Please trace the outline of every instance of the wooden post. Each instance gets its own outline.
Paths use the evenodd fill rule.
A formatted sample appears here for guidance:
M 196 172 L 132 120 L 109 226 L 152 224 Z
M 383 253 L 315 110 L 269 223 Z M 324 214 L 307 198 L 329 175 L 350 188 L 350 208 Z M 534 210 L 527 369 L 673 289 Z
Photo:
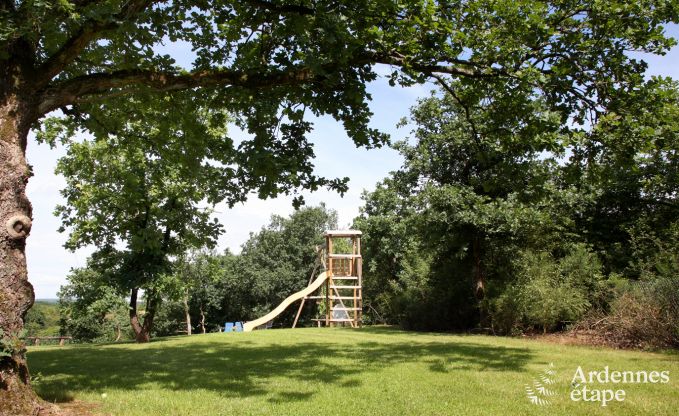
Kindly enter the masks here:
M 357 265 L 357 272 L 358 284 L 359 288 L 358 299 L 358 305 L 355 304 L 355 307 L 358 308 L 355 312 L 356 312 L 356 321 L 357 326 L 361 327 L 362 311 L 362 257 L 356 257 Z M 360 242 L 360 236 L 356 236 L 356 241 L 357 255 L 360 255 L 361 251 Z
M 332 310 L 330 298 L 330 286 L 332 286 L 333 266 L 333 260 L 332 256 L 333 252 L 332 236 L 326 236 L 326 244 L 328 267 L 327 274 L 328 278 L 326 281 L 326 327 L 331 326 Z
M 355 287 L 353 290 L 353 301 L 352 303 L 353 313 L 347 315 L 352 317 L 353 321 L 352 323 L 352 327 L 356 327 L 358 322 L 357 321 L 357 290 Z M 350 276 L 355 276 L 356 267 L 356 263 L 357 257 L 352 257 L 350 261 L 351 266 L 350 267 L 351 272 Z M 356 237 L 352 235 L 351 239 L 352 249 L 352 255 L 355 256 L 356 254 Z
M 354 236 L 351 238 L 352 242 L 352 255 L 356 255 L 358 254 L 357 250 L 357 246 L 356 242 L 357 236 Z M 351 261 L 351 276 L 355 276 L 356 270 L 356 266 L 355 262 L 356 258 L 352 258 Z

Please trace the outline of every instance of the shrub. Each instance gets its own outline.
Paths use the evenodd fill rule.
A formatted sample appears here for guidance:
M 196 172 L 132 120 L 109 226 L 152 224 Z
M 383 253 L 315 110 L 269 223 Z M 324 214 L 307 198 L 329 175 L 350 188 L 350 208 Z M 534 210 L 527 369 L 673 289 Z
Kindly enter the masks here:
M 564 257 L 556 259 L 548 252 L 524 252 L 518 258 L 515 265 L 516 279 L 509 283 L 497 297 L 488 300 L 486 304 L 489 311 L 493 329 L 504 334 L 513 334 L 532 328 L 540 328 L 544 333 L 561 325 L 578 320 L 590 309 L 603 303 L 606 291 L 601 271 L 601 264 L 596 256 L 583 245 L 574 245 Z
M 624 348 L 656 349 L 661 348 L 679 347 L 679 275 L 657 277 L 651 280 L 630 283 L 622 288 L 612 302 L 609 313 L 600 313 L 590 316 L 577 325 L 577 330 L 586 330 L 595 335 L 602 343 L 613 347 Z
M 589 317 L 579 324 L 577 330 L 585 329 L 599 339 L 601 343 L 620 348 L 636 348 L 649 349 L 679 347 L 679 223 L 675 222 L 660 232 L 653 232 L 641 225 L 631 231 L 635 255 L 635 260 L 629 272 L 640 280 L 618 279 L 608 279 L 619 282 L 613 288 L 614 297 L 610 303 L 610 310 L 606 313 L 602 312 Z
M 166 300 L 161 303 L 154 319 L 153 334 L 154 337 L 163 336 L 171 336 L 181 334 L 186 334 L 187 327 L 186 324 L 186 316 L 183 303 L 179 301 Z
M 631 284 L 621 292 L 612 304 L 610 316 L 603 321 L 607 341 L 611 344 L 622 347 L 656 348 L 679 347 L 679 222 L 674 222 L 658 233 L 651 232 L 643 227 L 632 231 L 636 260 L 636 267 L 640 280 Z

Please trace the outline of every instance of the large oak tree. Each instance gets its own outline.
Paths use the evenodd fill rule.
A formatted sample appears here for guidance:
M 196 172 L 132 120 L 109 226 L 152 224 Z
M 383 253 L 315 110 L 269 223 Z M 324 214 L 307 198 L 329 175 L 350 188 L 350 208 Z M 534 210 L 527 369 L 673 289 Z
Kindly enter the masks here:
M 365 84 L 377 78 L 376 64 L 390 65 L 389 83 L 405 85 L 436 75 L 444 82 L 454 78 L 472 86 L 494 83 L 514 95 L 538 94 L 566 120 L 581 121 L 613 98 L 632 89 L 642 80 L 645 64 L 627 58 L 627 50 L 661 53 L 673 44 L 663 36 L 663 23 L 677 20 L 677 0 L 610 1 L 590 0 L 523 1 L 505 0 L 378 0 L 357 2 L 346 0 L 204 0 L 200 1 L 114 0 L 0 0 L 0 257 L 0 324 L 4 345 L 0 359 L 0 413 L 33 413 L 40 405 L 31 390 L 24 352 L 18 341 L 24 317 L 34 298 L 27 276 L 24 248 L 31 226 L 31 206 L 24 192 L 31 172 L 25 156 L 28 134 L 46 114 L 61 108 L 66 117 L 78 117 L 86 123 L 89 112 L 108 107 L 114 98 L 145 92 L 166 93 L 181 90 L 194 91 L 196 98 L 230 113 L 257 138 L 250 143 L 256 155 L 242 162 L 258 168 L 252 182 L 262 187 L 264 196 L 277 193 L 277 182 L 267 178 L 278 152 L 289 151 L 308 159 L 314 154 L 305 151 L 304 135 L 312 126 L 303 120 L 305 113 L 329 115 L 341 122 L 356 145 L 380 145 L 386 138 L 368 127 L 370 114 Z M 190 68 L 178 68 L 172 58 L 159 52 L 161 43 L 178 42 L 190 43 L 197 56 Z

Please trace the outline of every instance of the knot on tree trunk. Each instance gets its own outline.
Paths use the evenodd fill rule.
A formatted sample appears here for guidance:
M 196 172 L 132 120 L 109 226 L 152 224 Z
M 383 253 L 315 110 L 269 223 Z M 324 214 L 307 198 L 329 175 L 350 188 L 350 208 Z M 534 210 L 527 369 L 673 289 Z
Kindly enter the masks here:
M 475 283 L 474 293 L 477 300 L 483 300 L 485 296 L 485 283 L 483 279 L 478 279 Z
M 12 239 L 19 239 L 26 238 L 30 232 L 32 226 L 32 222 L 30 218 L 23 214 L 13 215 L 13 216 L 9 218 L 6 224 L 6 228 L 9 235 Z

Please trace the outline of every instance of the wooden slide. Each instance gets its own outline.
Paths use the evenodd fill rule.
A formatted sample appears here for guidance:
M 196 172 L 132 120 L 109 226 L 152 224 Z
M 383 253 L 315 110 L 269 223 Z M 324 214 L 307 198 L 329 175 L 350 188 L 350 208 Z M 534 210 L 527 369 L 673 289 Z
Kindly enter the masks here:
M 243 326 L 243 332 L 250 332 L 255 328 L 272 320 L 286 309 L 291 304 L 309 295 L 319 288 L 326 280 L 327 278 L 326 272 L 323 272 L 308 286 L 304 289 L 291 295 L 285 299 L 272 311 L 260 318 L 247 322 Z

